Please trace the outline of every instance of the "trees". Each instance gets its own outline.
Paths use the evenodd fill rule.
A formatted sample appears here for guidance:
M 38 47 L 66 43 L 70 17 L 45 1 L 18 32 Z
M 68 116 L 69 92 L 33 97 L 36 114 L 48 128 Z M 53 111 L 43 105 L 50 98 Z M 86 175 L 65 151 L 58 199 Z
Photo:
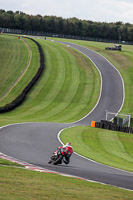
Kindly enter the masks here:
M 86 37 L 97 38 L 115 40 L 129 41 L 133 41 L 133 25 L 128 23 L 125 24 L 121 22 L 112 23 L 108 23 L 104 22 L 103 23 L 90 21 L 88 20 L 81 20 L 76 18 L 72 18 L 64 19 L 61 17 L 52 16 L 30 15 L 24 13 L 19 11 L 14 12 L 12 11 L 6 11 L 1 9 L 0 12 L 0 27 L 3 28 L 9 28 L 25 30 L 30 31 L 46 32 L 54 34 L 62 34 L 75 36 Z

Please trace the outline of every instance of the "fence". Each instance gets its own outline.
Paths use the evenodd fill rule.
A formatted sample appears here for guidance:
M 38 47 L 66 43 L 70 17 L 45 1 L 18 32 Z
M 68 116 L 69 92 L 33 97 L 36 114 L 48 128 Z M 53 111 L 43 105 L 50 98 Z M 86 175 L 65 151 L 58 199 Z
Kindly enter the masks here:
M 114 118 L 114 123 L 117 125 L 122 125 L 122 126 L 127 123 L 128 123 L 128 127 L 130 127 L 131 121 L 131 114 L 126 115 L 128 114 L 123 114 L 110 112 L 106 110 L 106 120 L 108 120 L 108 115 L 112 115 L 112 121 Z M 118 117 L 120 116 L 124 118 L 122 118 Z
M 71 35 L 60 34 L 52 33 L 45 32 L 31 31 L 26 30 L 14 29 L 4 28 L 0 28 L 0 32 L 12 34 L 16 34 L 31 35 L 35 35 L 49 37 L 56 37 L 61 38 L 74 39 L 81 40 L 94 41 L 101 42 L 112 43 L 123 44 L 123 42 L 119 40 L 114 40 L 108 39 L 98 38 L 86 37 Z M 132 45 L 133 43 L 133 42 L 124 41 L 124 44 Z

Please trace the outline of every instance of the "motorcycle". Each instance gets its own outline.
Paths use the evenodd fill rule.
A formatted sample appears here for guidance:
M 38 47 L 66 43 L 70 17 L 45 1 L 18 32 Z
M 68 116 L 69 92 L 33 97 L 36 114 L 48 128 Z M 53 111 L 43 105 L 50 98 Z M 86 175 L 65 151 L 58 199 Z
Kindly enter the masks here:
M 57 149 L 53 154 L 50 159 L 48 163 L 51 164 L 55 165 L 62 164 L 62 162 L 63 160 L 66 165 L 67 163 L 65 160 L 67 156 L 68 159 L 71 155 L 69 151 L 65 150 L 60 148 L 61 149 Z

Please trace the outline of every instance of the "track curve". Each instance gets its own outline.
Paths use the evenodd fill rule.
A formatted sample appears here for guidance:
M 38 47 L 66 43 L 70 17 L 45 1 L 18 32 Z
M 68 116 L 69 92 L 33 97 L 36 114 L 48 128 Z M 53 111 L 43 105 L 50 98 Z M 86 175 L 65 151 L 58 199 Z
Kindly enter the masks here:
M 118 71 L 106 58 L 99 54 L 91 50 L 86 48 L 79 45 L 73 44 L 74 43 L 60 42 L 67 45 L 69 44 L 72 48 L 74 48 L 82 53 L 88 57 L 93 63 L 98 70 L 100 74 L 101 78 L 101 86 L 100 97 L 96 105 L 92 111 L 86 116 L 82 119 L 77 122 L 78 124 L 88 125 L 92 120 L 97 121 L 102 120 L 100 119 L 105 119 L 106 114 L 106 110 L 116 113 L 120 111 L 120 110 L 123 105 L 125 95 L 124 92 L 124 83 L 122 78 L 119 72 Z M 111 120 L 111 115 L 110 118 Z
M 64 43 L 71 45 L 72 48 L 75 48 L 80 51 L 84 54 L 88 56 L 100 71 L 102 80 L 102 88 L 99 100 L 92 112 L 82 119 L 74 123 L 67 124 L 59 123 L 27 123 L 11 125 L 6 126 L 0 129 L 0 152 L 1 152 L 7 155 L 47 169 L 80 177 L 90 180 L 132 190 L 133 190 L 133 173 L 131 173 L 103 165 L 83 158 L 73 153 L 73 155 L 69 166 L 63 165 L 58 166 L 48 165 L 47 163 L 51 154 L 60 144 L 59 140 L 57 138 L 57 134 L 62 130 L 71 126 L 88 125 L 94 120 L 98 121 L 105 118 L 105 111 L 108 110 L 114 112 L 118 112 L 121 108 L 124 98 L 124 87 L 122 79 L 120 75 L 116 69 L 102 56 L 86 48 L 74 44 Z

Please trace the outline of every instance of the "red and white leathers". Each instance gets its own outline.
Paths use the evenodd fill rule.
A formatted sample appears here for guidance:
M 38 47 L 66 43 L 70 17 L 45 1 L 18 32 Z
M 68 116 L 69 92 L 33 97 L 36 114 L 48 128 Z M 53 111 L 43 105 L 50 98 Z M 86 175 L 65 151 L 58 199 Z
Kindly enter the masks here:
M 58 147 L 58 149 L 62 149 L 65 151 L 63 152 L 68 152 L 68 154 L 66 154 L 64 162 L 66 163 L 64 164 L 68 164 L 70 162 L 70 158 L 73 152 L 73 149 L 70 143 L 66 143 L 68 144 Z
M 67 144 L 59 147 L 58 146 L 58 150 L 59 148 L 69 151 L 72 156 L 73 150 L 72 146 L 68 143 Z

